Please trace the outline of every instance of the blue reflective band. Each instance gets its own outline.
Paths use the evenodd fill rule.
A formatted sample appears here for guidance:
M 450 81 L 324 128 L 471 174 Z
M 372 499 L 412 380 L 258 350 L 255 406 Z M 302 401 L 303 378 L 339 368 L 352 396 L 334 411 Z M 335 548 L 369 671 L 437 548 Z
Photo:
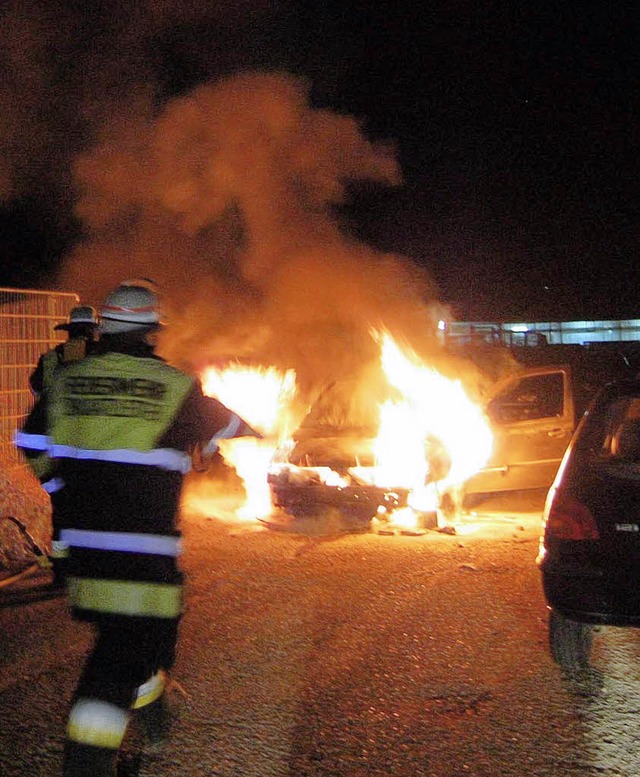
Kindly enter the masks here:
M 222 430 L 216 434 L 216 438 L 221 439 L 232 438 L 241 426 L 242 422 L 241 418 L 235 415 L 230 419 L 230 420 L 228 425 Z
M 139 533 L 111 532 L 93 531 L 73 529 L 63 529 L 60 534 L 60 540 L 72 547 L 109 551 L 141 553 L 173 557 L 179 556 L 182 549 L 181 539 L 177 537 Z
M 47 481 L 41 483 L 42 488 L 49 494 L 55 493 L 61 490 L 66 485 L 63 479 L 58 477 L 54 477 Z
M 51 439 L 48 435 L 26 433 L 21 431 L 16 431 L 14 438 L 14 443 L 16 447 L 18 447 L 32 450 L 47 451 L 51 443 Z
M 118 463 L 139 464 L 149 466 L 154 466 L 171 471 L 176 471 L 186 474 L 191 468 L 191 459 L 187 453 L 169 448 L 161 448 L 148 451 L 140 451 L 129 449 L 121 449 L 99 450 L 79 448 L 67 445 L 53 444 L 49 450 L 49 455 L 54 458 L 65 458 L 100 461 Z

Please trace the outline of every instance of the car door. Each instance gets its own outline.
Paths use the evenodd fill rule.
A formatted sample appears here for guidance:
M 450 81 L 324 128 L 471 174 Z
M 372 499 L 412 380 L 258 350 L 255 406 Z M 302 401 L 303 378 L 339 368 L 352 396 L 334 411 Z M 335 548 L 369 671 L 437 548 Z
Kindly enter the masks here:
M 492 455 L 486 467 L 466 483 L 466 493 L 481 493 L 550 487 L 575 427 L 575 412 L 570 369 L 566 367 L 531 368 L 506 380 L 498 386 L 485 409 L 491 422 L 494 439 Z

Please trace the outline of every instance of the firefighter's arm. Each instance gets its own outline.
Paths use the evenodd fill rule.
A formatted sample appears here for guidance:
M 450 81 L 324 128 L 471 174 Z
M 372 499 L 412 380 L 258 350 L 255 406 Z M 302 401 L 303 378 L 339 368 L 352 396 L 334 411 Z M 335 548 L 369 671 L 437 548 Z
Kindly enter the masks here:
M 215 398 L 204 395 L 198 382 L 195 392 L 197 398 L 198 414 L 200 418 L 198 439 L 192 451 L 193 464 L 195 469 L 201 471 L 208 469 L 217 451 L 220 440 L 249 436 L 261 438 L 261 434 L 255 430 L 238 415 Z
M 49 491 L 49 482 L 55 477 L 55 462 L 49 457 L 50 439 L 47 433 L 46 418 L 46 395 L 42 395 L 37 401 L 28 416 L 22 428 L 17 431 L 14 437 L 14 443 L 19 451 L 24 455 L 27 463 L 45 489 Z
M 207 468 L 216 452 L 219 440 L 243 436 L 261 437 L 260 433 L 252 428 L 240 417 L 216 399 L 203 395 L 200 382 L 196 380 L 173 422 L 158 442 L 159 447 L 168 447 L 191 452 L 194 460 L 194 467 L 200 471 Z
M 210 438 L 202 442 L 202 450 L 205 455 L 213 455 L 217 450 L 219 441 L 223 439 L 229 439 L 249 436 L 261 439 L 263 435 L 254 429 L 248 424 L 238 415 L 224 406 L 219 401 L 212 398 L 206 398 L 211 400 L 212 410 L 220 420 L 220 426 Z
M 206 470 L 210 467 L 217 452 L 220 440 L 246 436 L 252 436 L 258 438 L 262 438 L 261 434 L 253 429 L 236 414 L 229 410 L 228 423 L 207 440 L 202 440 L 195 445 L 192 454 L 192 460 L 194 469 L 201 472 Z

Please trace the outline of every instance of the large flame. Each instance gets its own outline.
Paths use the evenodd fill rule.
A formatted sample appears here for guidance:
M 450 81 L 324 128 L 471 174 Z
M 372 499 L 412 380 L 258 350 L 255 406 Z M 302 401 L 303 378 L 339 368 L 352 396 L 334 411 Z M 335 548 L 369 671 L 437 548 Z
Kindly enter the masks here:
M 374 447 L 376 458 L 375 483 L 380 486 L 409 488 L 408 509 L 397 511 L 392 517 L 392 522 L 399 525 L 415 525 L 417 513 L 438 512 L 440 498 L 445 491 L 451 493 L 487 462 L 491 452 L 493 439 L 489 424 L 480 406 L 471 401 L 459 380 L 452 380 L 423 364 L 411 349 L 402 350 L 386 332 L 375 335 L 381 343 L 381 365 L 388 382 L 397 392 L 397 397 L 387 400 L 381 407 L 379 432 Z
M 401 349 L 386 332 L 381 337 L 381 362 L 386 378 L 399 394 L 399 398 L 385 402 L 381 410 L 381 422 L 375 450 L 378 464 L 377 480 L 414 489 L 428 481 L 445 481 L 449 485 L 459 485 L 480 469 L 488 460 L 492 446 L 492 434 L 482 408 L 470 400 L 460 381 L 448 379 L 433 369 L 422 364 L 414 352 Z
M 289 415 L 287 411 L 296 391 L 296 375 L 294 370 L 288 370 L 283 373 L 274 368 L 252 367 L 233 364 L 223 368 L 210 367 L 203 372 L 202 380 L 204 393 L 215 397 L 239 415 L 264 436 L 261 440 L 253 438 L 240 438 L 220 441 L 220 451 L 225 460 L 232 465 L 243 482 L 246 494 L 245 502 L 236 513 L 239 518 L 254 519 L 268 516 L 272 508 L 267 476 L 276 451 L 283 447 L 288 431 Z
M 437 511 L 442 494 L 459 486 L 485 464 L 491 452 L 492 434 L 481 406 L 470 399 L 460 380 L 449 379 L 425 363 L 409 347 L 401 348 L 387 332 L 373 332 L 373 336 L 380 345 L 380 369 L 389 387 L 389 398 L 381 404 L 378 433 L 373 446 L 374 466 L 353 466 L 349 471 L 354 481 L 390 490 L 401 489 L 408 492 L 407 505 L 386 518 L 396 525 L 415 525 L 418 514 Z M 296 390 L 296 376 L 293 369 L 283 373 L 272 367 L 249 367 L 233 364 L 224 368 L 209 367 L 202 375 L 205 393 L 216 397 L 266 436 L 263 440 L 244 438 L 222 442 L 220 449 L 225 460 L 234 466 L 245 486 L 246 500 L 237 517 L 256 519 L 267 517 L 273 510 L 268 479 L 269 472 L 285 470 L 301 483 L 305 482 L 304 470 L 312 470 L 310 476 L 329 487 L 343 487 L 350 484 L 343 476 L 325 466 L 302 468 L 288 463 L 287 458 L 293 422 L 292 403 Z

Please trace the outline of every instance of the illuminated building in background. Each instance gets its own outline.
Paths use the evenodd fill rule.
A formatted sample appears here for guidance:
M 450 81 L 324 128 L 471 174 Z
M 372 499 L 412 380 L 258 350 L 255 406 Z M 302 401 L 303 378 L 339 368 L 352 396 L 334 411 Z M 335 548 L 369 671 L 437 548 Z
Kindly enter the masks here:
M 439 322 L 438 328 L 446 340 L 461 344 L 472 343 L 499 344 L 509 346 L 586 345 L 593 343 L 629 341 L 640 341 L 640 319 L 628 319 L 624 320 L 592 320 L 557 322 L 513 322 L 503 323 L 481 322 Z

